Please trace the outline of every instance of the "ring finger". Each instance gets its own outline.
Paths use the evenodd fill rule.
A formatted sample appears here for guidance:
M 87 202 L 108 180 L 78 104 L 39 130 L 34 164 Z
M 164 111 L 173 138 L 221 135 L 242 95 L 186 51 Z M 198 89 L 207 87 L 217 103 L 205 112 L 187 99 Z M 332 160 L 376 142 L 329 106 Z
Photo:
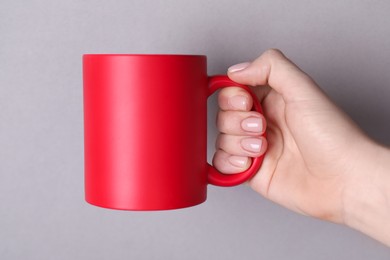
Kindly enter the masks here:
M 230 154 L 240 156 L 258 157 L 264 154 L 266 150 L 267 146 L 267 142 L 265 138 L 261 136 L 237 136 L 224 134 L 220 134 L 217 139 L 216 146 L 217 149 L 221 149 Z

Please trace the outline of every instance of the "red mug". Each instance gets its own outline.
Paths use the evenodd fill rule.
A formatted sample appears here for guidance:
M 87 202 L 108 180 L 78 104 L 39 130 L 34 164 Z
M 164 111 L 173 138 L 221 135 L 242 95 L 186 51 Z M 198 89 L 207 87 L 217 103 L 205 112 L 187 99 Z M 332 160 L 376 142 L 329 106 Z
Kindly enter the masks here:
M 262 112 L 259 101 L 248 87 L 232 81 L 226 76 L 207 76 L 207 57 L 200 55 L 93 54 L 84 54 L 83 59 L 85 174 L 85 194 L 87 203 L 106 208 L 128 210 L 162 210 L 175 209 L 197 205 L 205 201 L 207 194 L 207 184 L 222 186 L 232 186 L 240 184 L 251 178 L 260 167 L 263 157 L 253 158 L 250 169 L 237 174 L 222 174 L 207 162 L 207 98 L 218 89 L 229 86 L 238 86 L 248 91 L 254 99 L 254 110 Z

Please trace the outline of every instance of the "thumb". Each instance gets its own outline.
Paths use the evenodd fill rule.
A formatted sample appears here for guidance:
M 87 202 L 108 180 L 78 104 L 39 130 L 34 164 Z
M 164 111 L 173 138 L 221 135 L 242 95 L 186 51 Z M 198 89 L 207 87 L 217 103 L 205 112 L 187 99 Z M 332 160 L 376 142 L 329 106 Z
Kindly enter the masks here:
M 251 63 L 243 63 L 232 66 L 228 70 L 228 75 L 233 81 L 251 86 L 264 85 L 268 85 L 282 96 L 285 102 L 293 102 L 303 100 L 309 100 L 318 98 L 319 96 L 323 96 L 323 93 L 313 80 L 297 66 L 287 58 L 285 56 L 281 51 L 274 49 L 270 49 L 265 52 L 259 57 Z

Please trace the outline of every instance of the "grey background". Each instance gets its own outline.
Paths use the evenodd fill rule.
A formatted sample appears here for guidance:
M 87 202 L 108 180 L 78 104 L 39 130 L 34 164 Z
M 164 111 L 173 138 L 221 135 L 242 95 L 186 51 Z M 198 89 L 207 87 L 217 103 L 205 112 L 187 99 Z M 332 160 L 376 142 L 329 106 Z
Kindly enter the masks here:
M 375 241 L 351 229 L 298 215 L 267 201 L 245 186 L 227 189 L 210 186 L 208 201 L 202 205 L 182 210 L 162 212 L 127 212 L 106 210 L 88 205 L 83 201 L 83 136 L 81 58 L 82 53 L 169 53 L 206 54 L 209 59 L 209 74 L 224 73 L 229 65 L 253 59 L 270 47 L 280 48 L 293 60 L 311 75 L 338 104 L 344 109 L 374 138 L 386 144 L 390 144 L 390 70 L 390 1 L 247 1 L 185 1 L 175 0 L 155 1 L 29 0 L 1 0 L 0 5 L 0 259 L 348 259 L 390 259 L 390 249 Z M 211 158 L 215 134 L 214 119 L 210 119 L 210 132 L 209 153 Z M 215 115 L 215 99 L 210 102 L 210 118 Z

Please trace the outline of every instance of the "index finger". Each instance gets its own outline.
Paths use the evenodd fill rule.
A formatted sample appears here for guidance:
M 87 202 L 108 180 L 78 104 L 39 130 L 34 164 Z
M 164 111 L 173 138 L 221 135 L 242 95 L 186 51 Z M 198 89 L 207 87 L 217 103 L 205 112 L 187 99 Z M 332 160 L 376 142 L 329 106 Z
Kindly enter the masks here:
M 228 88 L 221 89 L 218 95 L 218 101 L 220 109 L 226 111 L 250 111 L 253 105 L 253 101 L 251 96 L 248 92 L 241 88 L 237 87 L 226 87 Z

